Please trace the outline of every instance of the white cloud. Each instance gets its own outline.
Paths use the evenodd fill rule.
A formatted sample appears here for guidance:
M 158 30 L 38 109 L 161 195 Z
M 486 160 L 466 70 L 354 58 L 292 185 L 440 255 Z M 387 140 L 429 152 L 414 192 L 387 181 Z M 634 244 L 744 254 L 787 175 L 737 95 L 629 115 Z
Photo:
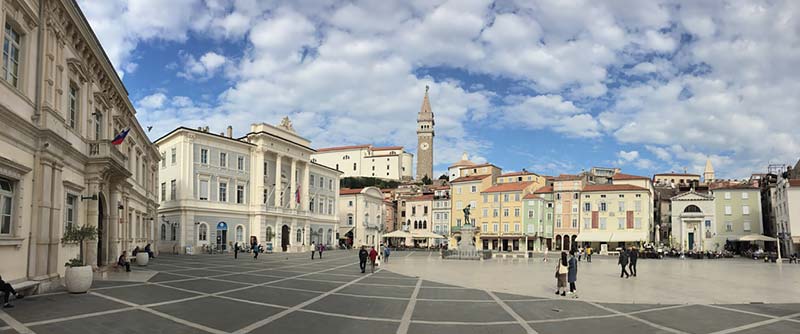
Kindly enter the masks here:
M 188 79 L 207 80 L 214 76 L 228 61 L 226 57 L 215 52 L 211 51 L 204 54 L 198 59 L 197 59 L 192 55 L 183 54 L 184 62 L 184 70 L 177 73 L 178 76 Z
M 540 95 L 532 97 L 518 96 L 511 96 L 506 99 L 508 106 L 504 108 L 503 115 L 506 126 L 524 126 L 531 129 L 551 128 L 556 131 L 570 136 L 581 137 L 595 137 L 600 135 L 599 124 L 592 116 L 576 106 L 570 101 L 566 101 L 559 95 Z
M 153 109 L 161 108 L 164 104 L 167 99 L 166 94 L 160 93 L 156 93 L 144 97 L 137 102 L 137 104 L 143 107 Z

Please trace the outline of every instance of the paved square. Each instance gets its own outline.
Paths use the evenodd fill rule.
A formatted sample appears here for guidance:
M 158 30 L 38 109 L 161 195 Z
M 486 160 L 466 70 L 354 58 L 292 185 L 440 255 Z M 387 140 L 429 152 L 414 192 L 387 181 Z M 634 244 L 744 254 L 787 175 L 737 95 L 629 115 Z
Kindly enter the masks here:
M 0 320 L 0 334 L 21 332 L 56 333 L 277 333 L 497 333 L 708 333 L 727 330 L 732 333 L 796 333 L 800 327 L 800 303 L 700 304 L 593 302 L 556 296 L 508 292 L 505 287 L 516 284 L 514 278 L 488 281 L 502 291 L 462 283 L 449 277 L 427 278 L 425 266 L 417 263 L 417 273 L 394 273 L 395 266 L 402 268 L 407 261 L 426 261 L 436 268 L 442 265 L 441 259 L 423 252 L 411 252 L 395 258 L 374 274 L 360 274 L 354 251 L 330 251 L 323 260 L 310 260 L 307 254 L 266 254 L 255 260 L 246 256 L 234 261 L 230 255 L 160 256 L 146 268 L 134 268 L 135 274 L 122 281 L 96 280 L 89 294 L 75 295 L 60 292 L 14 300 L 15 308 L 0 310 L 0 319 L 14 319 L 13 324 Z M 641 294 L 648 281 L 624 281 L 631 295 Z M 552 281 L 540 282 L 524 276 L 516 276 L 534 291 L 538 285 L 552 289 Z M 517 261 L 502 264 L 504 269 L 523 268 L 541 265 Z M 460 262 L 461 266 L 491 266 L 493 262 Z M 584 283 L 583 290 L 592 291 L 601 288 Z M 476 275 L 465 277 L 469 282 L 478 282 Z M 701 287 L 693 287 L 696 294 L 704 293 Z

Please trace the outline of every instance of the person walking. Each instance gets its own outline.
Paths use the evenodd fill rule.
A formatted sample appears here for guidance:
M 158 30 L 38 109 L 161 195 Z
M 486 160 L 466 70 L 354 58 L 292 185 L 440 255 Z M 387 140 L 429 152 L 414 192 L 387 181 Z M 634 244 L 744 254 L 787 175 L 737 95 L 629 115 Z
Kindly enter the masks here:
M 581 259 L 581 258 L 584 252 L 584 248 L 583 247 L 579 247 L 578 250 L 577 255 L 577 259 L 580 263 Z
M 371 273 L 373 273 L 375 272 L 375 268 L 377 264 L 377 261 L 378 253 L 373 245 L 369 253 L 369 257 L 371 264 Z
M 618 263 L 621 267 L 621 272 L 620 277 L 621 279 L 624 275 L 626 279 L 631 275 L 627 272 L 626 268 L 629 263 L 629 258 L 626 250 L 622 249 L 619 254 Z
M 358 255 L 359 257 L 359 263 L 361 271 L 361 273 L 365 273 L 367 259 L 369 255 L 369 254 L 363 245 L 360 250 Z
M 570 257 L 568 263 L 568 274 L 567 280 L 569 284 L 570 291 L 570 295 L 574 298 L 578 298 L 576 290 L 576 285 L 575 283 L 577 279 L 578 260 L 576 260 L 575 253 L 574 249 L 570 253 Z
M 543 262 L 547 262 L 549 260 L 547 260 L 549 249 L 549 247 L 545 247 L 544 252 L 543 258 Z
M 638 251 L 635 247 L 631 247 L 629 257 L 629 271 L 631 276 L 635 277 L 637 276 L 636 271 L 636 266 L 638 258 Z
M 234 258 L 237 259 L 238 259 L 239 246 L 238 242 L 235 242 L 234 245 Z
M 556 295 L 566 296 L 566 289 L 568 269 L 567 253 L 562 251 L 560 260 L 557 261 L 555 276 L 557 280 L 557 288 Z
M 117 261 L 118 266 L 126 268 L 126 272 L 131 272 L 130 267 L 130 262 L 127 255 L 127 251 L 123 251 L 119 258 L 118 259 L 118 263 Z
M 389 246 L 386 246 L 384 249 L 384 262 L 387 263 L 388 263 L 388 259 L 390 255 L 391 251 Z
M 25 297 L 19 293 L 8 283 L 3 280 L 1 275 L 0 277 L 0 291 L 3 295 L 3 308 L 10 308 L 14 307 L 9 301 L 10 296 L 12 295 L 16 297 L 16 299 L 21 299 Z
M 320 243 L 318 246 L 318 248 L 319 258 L 322 259 L 323 252 L 327 249 L 326 248 L 324 244 Z
M 254 255 L 253 259 L 256 260 L 258 256 L 259 251 L 258 246 L 257 240 L 255 236 L 251 236 L 251 241 L 250 239 L 251 247 L 252 251 Z
M 593 250 L 591 246 L 588 246 L 586 249 L 586 259 L 588 263 L 591 263 L 591 259 L 592 253 Z
M 311 249 L 311 258 L 313 261 L 316 252 L 317 246 L 314 242 L 312 242 Z

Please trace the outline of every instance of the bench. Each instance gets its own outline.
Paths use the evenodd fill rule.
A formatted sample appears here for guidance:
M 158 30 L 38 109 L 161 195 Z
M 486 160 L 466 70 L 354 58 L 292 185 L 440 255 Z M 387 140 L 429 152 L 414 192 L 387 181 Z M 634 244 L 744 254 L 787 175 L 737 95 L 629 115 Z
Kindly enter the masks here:
M 30 295 L 34 293 L 39 285 L 39 282 L 33 281 L 24 281 L 16 283 L 10 283 L 11 285 L 16 291 L 24 296 Z

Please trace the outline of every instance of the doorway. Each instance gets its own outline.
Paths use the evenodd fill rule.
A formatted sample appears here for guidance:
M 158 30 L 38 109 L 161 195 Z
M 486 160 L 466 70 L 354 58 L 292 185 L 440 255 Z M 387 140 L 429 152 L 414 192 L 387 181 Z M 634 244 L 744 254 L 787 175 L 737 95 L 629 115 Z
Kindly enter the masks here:
M 688 250 L 693 250 L 694 248 L 694 232 L 689 232 L 688 235 Z
M 290 240 L 290 231 L 289 226 L 285 225 L 283 225 L 281 229 L 281 244 L 282 250 L 283 252 L 287 252 Z
M 216 243 L 217 249 L 222 251 L 226 250 L 227 240 L 227 230 L 228 228 L 226 223 L 224 222 L 220 222 L 217 224 L 216 233 Z
M 507 239 L 503 239 L 502 242 L 502 250 L 500 251 L 509 251 L 509 240 Z
M 105 202 L 104 198 L 101 193 L 98 198 L 98 211 L 97 234 L 97 266 L 99 267 L 104 264 L 105 256 L 103 252 L 104 234 L 105 229 L 104 224 L 105 216 L 104 218 L 105 212 L 104 208 L 105 206 Z

